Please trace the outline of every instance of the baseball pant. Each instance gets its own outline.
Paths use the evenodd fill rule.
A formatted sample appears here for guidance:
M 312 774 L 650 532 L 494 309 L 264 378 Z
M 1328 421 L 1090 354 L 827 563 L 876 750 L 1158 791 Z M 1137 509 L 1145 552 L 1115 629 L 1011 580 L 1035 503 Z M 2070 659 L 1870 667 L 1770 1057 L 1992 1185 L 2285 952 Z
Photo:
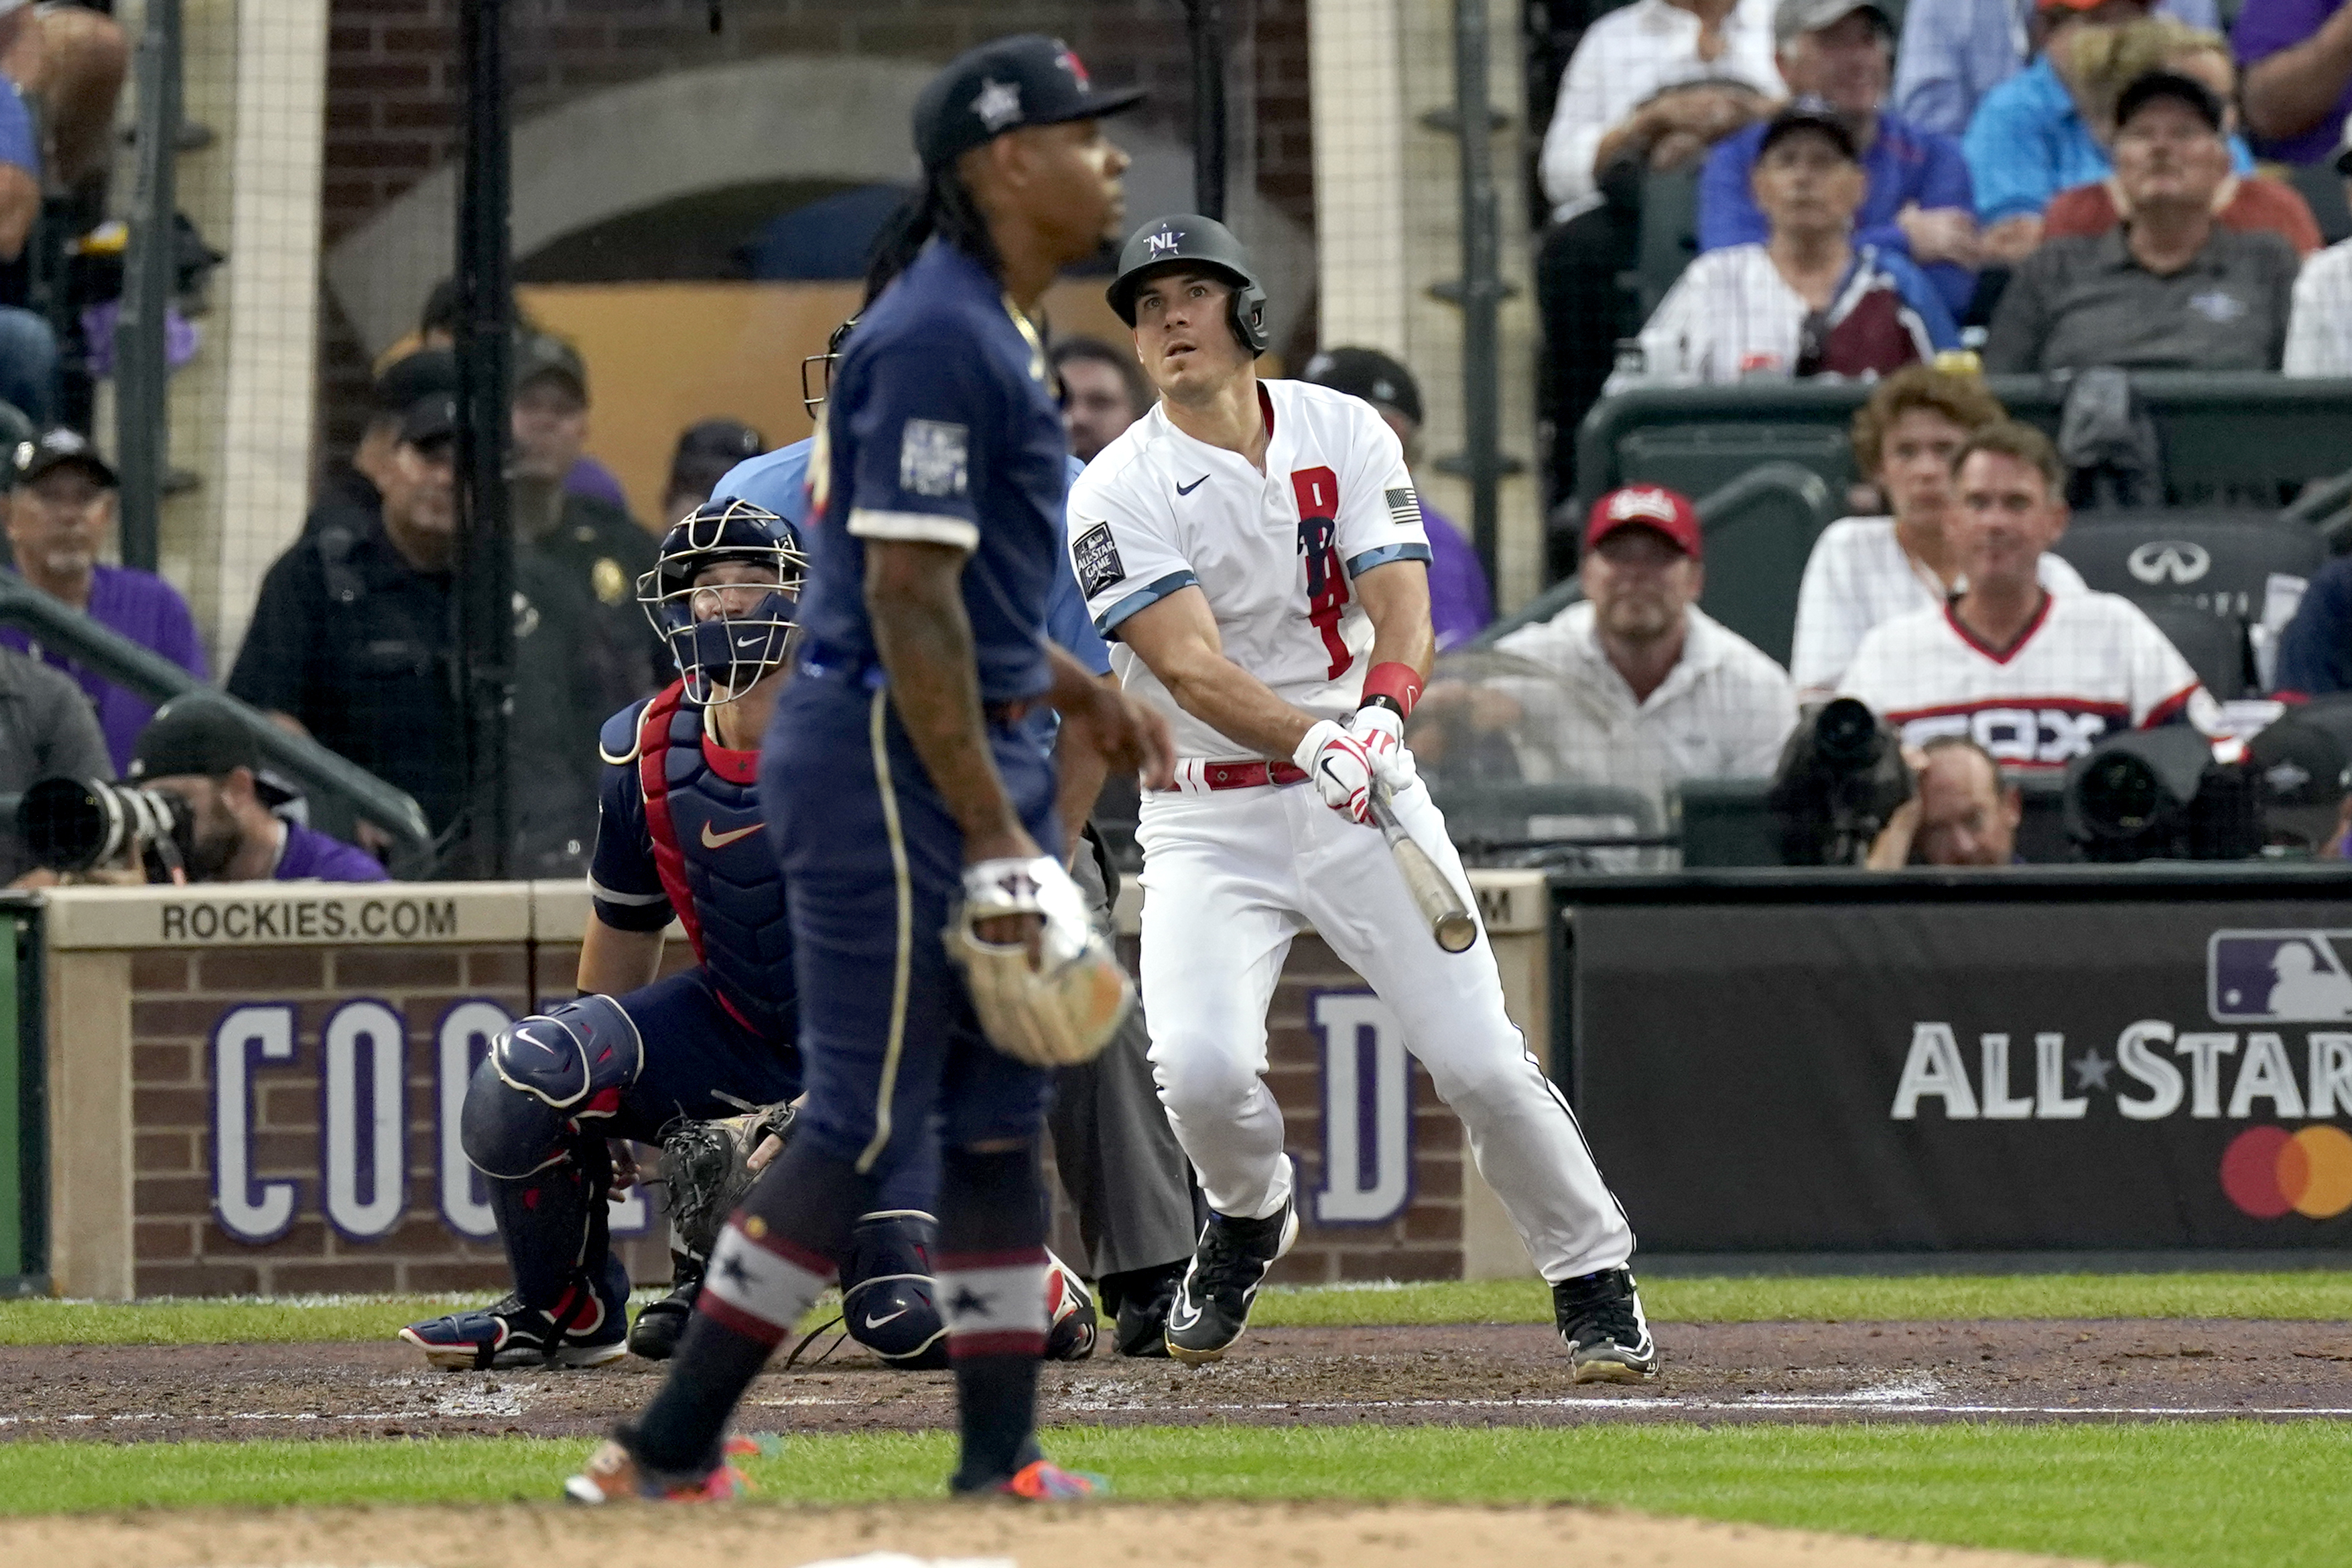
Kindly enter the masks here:
M 1190 1166 L 1157 1098 L 1143 1012 L 1140 1006 L 1130 1014 L 1106 1050 L 1092 1062 L 1058 1070 L 1048 1120 L 1060 1181 L 1075 1209 L 1088 1266 L 1084 1272 L 1094 1279 L 1165 1265 L 1190 1258 L 1197 1232 Z M 1076 856 L 1072 875 L 1093 906 L 1098 929 L 1110 932 L 1109 898 L 1100 865 L 1088 844 Z
M 1311 927 L 1379 995 L 1402 1023 L 1407 1046 L 1465 1125 L 1478 1170 L 1498 1196 L 1543 1278 L 1553 1282 L 1625 1263 L 1633 1248 L 1630 1225 L 1602 1181 L 1570 1110 L 1507 1015 L 1496 965 L 1484 930 L 1469 951 L 1451 955 L 1436 947 L 1379 830 L 1347 821 L 1302 784 L 1145 796 L 1138 838 L 1144 851 L 1141 978 L 1160 1096 L 1212 1207 L 1229 1216 L 1254 1218 L 1276 1215 L 1292 1195 L 1280 1110 L 1261 1076 L 1267 1069 L 1265 1013 L 1294 936 Z M 1394 796 L 1399 819 L 1476 909 L 1440 813 L 1419 783 Z

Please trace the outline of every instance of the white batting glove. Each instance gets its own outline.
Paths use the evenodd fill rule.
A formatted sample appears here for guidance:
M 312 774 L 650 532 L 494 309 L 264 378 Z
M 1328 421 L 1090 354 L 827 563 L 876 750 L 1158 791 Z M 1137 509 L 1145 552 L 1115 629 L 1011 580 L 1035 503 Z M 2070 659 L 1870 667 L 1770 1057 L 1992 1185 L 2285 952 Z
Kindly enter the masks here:
M 1369 703 L 1359 710 L 1347 726 L 1348 733 L 1361 742 L 1372 763 L 1374 773 L 1392 795 L 1405 790 L 1417 781 L 1417 768 L 1410 751 L 1401 739 L 1404 721 L 1391 709 L 1381 703 Z
M 1376 766 L 1363 742 L 1328 719 L 1314 723 L 1294 752 L 1293 762 L 1310 776 L 1325 804 L 1357 824 L 1370 822 L 1370 791 Z

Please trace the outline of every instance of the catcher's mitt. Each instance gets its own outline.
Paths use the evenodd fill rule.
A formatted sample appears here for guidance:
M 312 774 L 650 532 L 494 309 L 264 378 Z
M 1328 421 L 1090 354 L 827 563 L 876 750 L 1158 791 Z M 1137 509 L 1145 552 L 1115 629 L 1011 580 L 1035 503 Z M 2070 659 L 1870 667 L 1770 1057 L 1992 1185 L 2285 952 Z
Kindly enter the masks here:
M 751 1153 L 771 1135 L 787 1139 L 796 1112 L 791 1104 L 776 1104 L 734 1117 L 709 1121 L 677 1119 L 663 1130 L 661 1140 L 670 1217 L 680 1243 L 696 1257 L 708 1258 L 727 1219 L 747 1194 L 755 1178 L 747 1163 Z

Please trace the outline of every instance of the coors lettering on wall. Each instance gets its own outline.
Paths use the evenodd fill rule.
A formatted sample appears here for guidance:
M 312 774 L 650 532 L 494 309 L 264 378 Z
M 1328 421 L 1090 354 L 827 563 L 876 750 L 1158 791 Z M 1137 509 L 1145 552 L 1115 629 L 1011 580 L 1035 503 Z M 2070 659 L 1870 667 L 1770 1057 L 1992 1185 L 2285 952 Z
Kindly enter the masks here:
M 2320 898 L 2242 900 L 2149 889 L 2144 901 L 1580 906 L 1574 913 L 1577 1057 L 1586 1126 L 1651 1251 L 2101 1248 L 2339 1248 L 2352 1244 L 2352 912 L 2340 882 Z
M 508 1279 L 491 1218 L 457 1140 L 464 1087 L 492 1036 L 541 995 L 571 995 L 578 926 L 525 919 L 507 940 L 467 940 L 497 888 L 478 884 L 453 914 L 430 900 L 395 897 L 370 914 L 351 896 L 324 893 L 306 911 L 214 899 L 183 908 L 142 909 L 136 933 L 81 944 L 123 948 L 131 1034 L 134 1289 L 139 1295 L 504 1290 Z M 1312 938 L 1297 942 L 1270 1015 L 1269 1079 L 1287 1120 L 1306 1230 L 1276 1277 L 1296 1281 L 1457 1277 L 1463 1268 L 1462 1132 L 1406 1055 L 1395 1022 L 1354 976 Z M 614 1206 L 614 1232 L 635 1279 L 667 1279 L 666 1228 L 642 1192 Z M 382 923 L 379 940 L 352 940 L 364 921 Z M 667 963 L 691 962 L 686 943 L 671 942 Z

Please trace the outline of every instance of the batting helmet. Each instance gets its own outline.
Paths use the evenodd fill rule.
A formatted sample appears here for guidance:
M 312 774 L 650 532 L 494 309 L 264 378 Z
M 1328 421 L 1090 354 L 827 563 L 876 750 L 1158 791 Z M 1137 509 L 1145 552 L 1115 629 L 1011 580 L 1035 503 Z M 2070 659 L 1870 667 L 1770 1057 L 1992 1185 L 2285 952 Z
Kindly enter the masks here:
M 1107 292 L 1108 302 L 1123 321 L 1132 328 L 1136 321 L 1135 296 L 1150 275 L 1179 264 L 1223 276 L 1232 284 L 1231 323 L 1235 338 L 1254 354 L 1263 353 L 1269 344 L 1265 319 L 1267 300 L 1244 247 L 1224 225 L 1198 214 L 1176 214 L 1151 220 L 1131 236 L 1121 249 L 1118 273 Z

